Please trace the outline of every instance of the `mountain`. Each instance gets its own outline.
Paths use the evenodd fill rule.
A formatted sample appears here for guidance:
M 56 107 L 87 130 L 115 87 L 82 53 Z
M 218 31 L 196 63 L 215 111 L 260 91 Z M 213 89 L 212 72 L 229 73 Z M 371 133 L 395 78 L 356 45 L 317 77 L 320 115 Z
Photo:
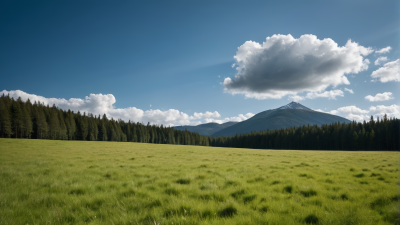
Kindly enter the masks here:
M 231 126 L 236 124 L 239 122 L 227 122 L 222 124 L 214 123 L 208 123 L 195 126 L 179 126 L 173 127 L 174 129 L 183 131 L 186 129 L 187 131 L 199 133 L 199 134 L 204 136 L 208 136 L 214 133 Z
M 218 137 L 219 136 L 233 136 L 237 134 L 241 134 L 250 133 L 253 131 L 259 131 L 280 129 L 282 128 L 297 127 L 305 125 L 315 125 L 330 124 L 334 122 L 347 123 L 351 121 L 344 118 L 326 113 L 318 112 L 304 106 L 296 102 L 292 102 L 287 105 L 278 108 L 261 112 L 250 118 L 246 120 L 216 132 L 210 136 Z

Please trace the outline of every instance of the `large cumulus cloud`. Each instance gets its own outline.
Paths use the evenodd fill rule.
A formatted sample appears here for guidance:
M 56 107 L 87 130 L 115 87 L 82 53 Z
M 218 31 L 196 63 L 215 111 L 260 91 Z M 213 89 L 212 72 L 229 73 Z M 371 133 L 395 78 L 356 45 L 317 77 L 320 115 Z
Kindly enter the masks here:
M 192 116 L 175 109 L 171 109 L 163 111 L 161 110 L 143 110 L 135 107 L 121 108 L 117 108 L 113 105 L 117 102 L 115 98 L 112 94 L 91 94 L 83 99 L 76 98 L 72 98 L 68 100 L 61 98 L 47 98 L 18 90 L 14 91 L 9 91 L 3 90 L 0 95 L 9 95 L 15 99 L 19 97 L 25 102 L 28 98 L 32 102 L 40 102 L 52 106 L 53 104 L 62 109 L 67 110 L 69 109 L 76 112 L 79 110 L 81 112 L 91 113 L 95 115 L 101 115 L 106 114 L 108 118 L 121 119 L 125 121 L 141 122 L 145 123 L 149 122 L 152 124 L 162 124 L 166 126 L 185 125 L 197 125 L 208 121 L 209 119 L 222 117 L 217 111 L 213 112 L 197 113 L 196 111 Z M 236 121 L 234 117 L 231 119 Z
M 235 56 L 237 73 L 233 78 L 225 78 L 223 85 L 226 92 L 233 94 L 244 94 L 247 98 L 266 99 L 270 98 L 279 99 L 286 95 L 290 95 L 294 96 L 300 92 L 323 92 L 326 88 L 350 83 L 345 75 L 348 74 L 356 74 L 368 68 L 369 60 L 364 58 L 374 50 L 367 48 L 349 40 L 345 46 L 339 46 L 336 42 L 329 38 L 321 40 L 314 35 L 303 35 L 297 39 L 293 37 L 290 35 L 275 35 L 266 38 L 266 41 L 261 44 L 253 41 L 248 41 L 238 48 Z

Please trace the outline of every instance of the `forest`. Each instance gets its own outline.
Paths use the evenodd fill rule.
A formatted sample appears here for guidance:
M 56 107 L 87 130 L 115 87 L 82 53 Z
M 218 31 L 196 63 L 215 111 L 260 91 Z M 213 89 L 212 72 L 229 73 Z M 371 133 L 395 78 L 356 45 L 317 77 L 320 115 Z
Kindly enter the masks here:
M 262 149 L 323 150 L 387 150 L 392 151 L 399 150 L 400 120 L 396 118 L 389 118 L 385 115 L 381 118 L 375 118 L 371 116 L 370 121 L 345 123 L 336 123 L 319 126 L 315 125 L 311 126 L 307 125 L 276 130 L 271 130 L 227 137 L 215 137 L 204 136 L 187 131 L 181 131 L 161 125 L 147 124 L 147 125 L 136 122 L 110 119 L 105 115 L 96 115 L 60 109 L 54 105 L 50 106 L 36 101 L 32 103 L 29 99 L 25 102 L 20 98 L 16 100 L 3 94 L 0 98 L 0 138 L 16 138 L 66 140 L 107 141 L 134 142 L 165 144 L 192 145 Z

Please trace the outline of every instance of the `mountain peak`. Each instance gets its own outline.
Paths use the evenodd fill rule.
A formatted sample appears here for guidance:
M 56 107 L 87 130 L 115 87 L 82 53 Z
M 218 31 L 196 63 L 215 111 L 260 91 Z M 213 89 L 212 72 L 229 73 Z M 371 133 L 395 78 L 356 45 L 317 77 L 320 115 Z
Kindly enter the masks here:
M 292 101 L 292 102 L 284 106 L 277 108 L 277 110 L 282 109 L 300 109 L 313 111 L 309 108 L 304 106 L 299 103 Z

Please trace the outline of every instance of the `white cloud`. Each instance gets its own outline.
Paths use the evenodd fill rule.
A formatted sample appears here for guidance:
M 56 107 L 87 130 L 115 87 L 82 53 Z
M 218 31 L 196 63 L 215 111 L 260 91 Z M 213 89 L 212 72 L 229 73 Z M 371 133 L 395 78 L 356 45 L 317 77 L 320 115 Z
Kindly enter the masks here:
M 372 106 L 367 110 L 361 109 L 353 105 L 351 106 L 347 106 L 338 108 L 337 110 L 333 110 L 328 113 L 344 117 L 350 120 L 355 120 L 360 122 L 365 121 L 363 120 L 369 121 L 371 115 L 372 115 L 376 118 L 377 116 L 382 117 L 385 113 L 389 117 L 393 117 L 400 118 L 400 106 L 396 105 L 387 106 L 381 105 L 376 106 Z
M 321 97 L 331 99 L 336 99 L 337 96 L 343 97 L 344 96 L 344 92 L 340 90 L 329 90 L 331 91 L 326 91 L 321 93 L 313 92 L 311 92 L 307 93 L 306 98 L 313 99 Z
M 234 63 L 230 66 L 233 68 L 234 68 L 236 64 Z
M 295 95 L 291 95 L 290 97 L 289 95 L 289 100 L 291 100 L 296 102 L 301 101 L 306 99 L 302 96 Z
M 366 98 L 364 99 L 371 101 L 369 102 L 380 101 L 384 101 L 393 99 L 395 97 L 392 97 L 392 93 L 390 92 L 386 92 L 382 93 L 379 93 L 374 96 L 369 95 L 364 97 Z
M 344 88 L 344 90 L 352 94 L 354 94 L 354 91 L 352 89 Z
M 329 111 L 331 112 L 329 113 L 336 115 L 344 117 L 350 120 L 354 120 L 359 121 L 367 120 L 369 118 L 367 114 L 370 111 L 361 109 L 353 105 L 351 106 L 349 106 L 341 107 L 336 110 Z
M 217 111 L 213 112 L 213 113 L 208 111 L 205 113 L 197 113 L 195 112 L 193 117 L 196 119 L 214 118 L 217 118 L 221 116 Z
M 365 120 L 365 121 L 369 121 L 370 116 L 366 115 L 359 115 L 351 114 L 351 113 L 345 116 L 345 117 L 350 120 L 353 121 L 353 120 L 361 122 Z
M 345 75 L 348 74 L 356 74 L 364 70 L 368 69 L 369 60 L 363 58 L 374 50 L 367 48 L 349 40 L 345 46 L 340 47 L 336 42 L 329 38 L 320 40 L 314 35 L 302 35 L 298 40 L 289 35 L 274 35 L 271 37 L 267 37 L 266 41 L 261 44 L 253 41 L 248 41 L 239 47 L 235 55 L 237 74 L 232 78 L 225 78 L 223 84 L 225 92 L 232 94 L 244 94 L 247 98 L 266 99 L 279 99 L 287 95 L 296 95 L 300 92 L 323 92 L 326 88 L 350 83 Z
M 202 123 L 201 119 L 204 119 L 220 117 L 220 115 L 217 111 L 213 112 L 199 113 L 195 112 L 192 116 L 175 109 L 170 109 L 165 111 L 149 109 L 145 111 L 135 107 L 121 108 L 115 108 L 116 98 L 111 94 L 91 94 L 84 99 L 72 98 L 68 100 L 60 98 L 47 98 L 40 96 L 27 93 L 19 90 L 13 91 L 9 91 L 3 90 L 0 94 L 9 95 L 15 99 L 19 97 L 25 102 L 29 97 L 32 103 L 35 101 L 50 105 L 51 107 L 54 103 L 58 108 L 65 110 L 69 109 L 76 112 L 79 110 L 81 112 L 91 113 L 95 115 L 101 115 L 106 114 L 108 118 L 121 119 L 125 121 L 132 120 L 130 121 L 157 124 L 163 124 L 164 126 L 185 125 L 196 125 Z
M 363 110 L 353 105 L 351 106 L 347 106 L 338 108 L 337 111 L 341 113 L 349 113 L 357 115 L 359 115 L 363 114 L 368 113 L 368 110 Z
M 314 111 L 325 113 L 323 110 L 319 109 L 314 109 Z
M 387 57 L 380 56 L 374 63 L 376 65 L 381 65 L 381 63 L 386 62 L 388 60 Z
M 384 64 L 384 66 L 375 71 L 372 72 L 371 77 L 377 79 L 378 79 L 383 83 L 390 82 L 388 81 L 393 81 L 400 82 L 400 59 L 397 59 L 397 60 Z
M 376 51 L 375 52 L 379 54 L 384 54 L 390 52 L 391 49 L 393 49 L 389 46 L 386 47 Z
M 381 105 L 375 106 L 371 106 L 370 108 L 370 112 L 374 114 L 379 116 L 383 116 L 383 115 L 387 114 L 388 117 L 393 117 L 400 118 L 400 106 L 398 105 L 392 104 L 394 105 L 387 106 Z
M 339 112 L 337 110 L 333 110 L 329 112 L 330 114 L 337 115 Z
M 246 113 L 248 114 L 239 114 L 238 116 L 226 118 L 222 120 L 217 120 L 209 118 L 205 119 L 206 123 L 215 122 L 220 124 L 232 121 L 233 122 L 240 122 L 248 119 L 254 116 L 256 114 L 250 113 Z

